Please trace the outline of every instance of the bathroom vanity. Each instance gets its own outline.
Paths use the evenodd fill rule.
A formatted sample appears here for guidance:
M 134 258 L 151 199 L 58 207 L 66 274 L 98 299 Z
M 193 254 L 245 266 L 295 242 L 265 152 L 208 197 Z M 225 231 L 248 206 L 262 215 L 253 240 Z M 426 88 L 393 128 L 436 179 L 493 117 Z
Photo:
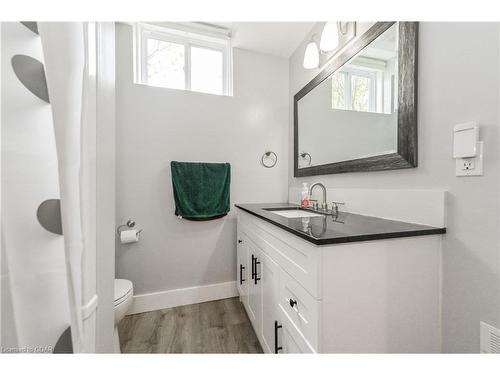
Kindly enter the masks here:
M 440 298 L 441 236 L 446 229 L 341 212 L 336 215 L 323 215 L 286 203 L 273 204 L 238 204 L 237 265 L 239 294 L 264 351 L 270 353 L 317 353 L 422 352 L 431 353 L 440 351 Z

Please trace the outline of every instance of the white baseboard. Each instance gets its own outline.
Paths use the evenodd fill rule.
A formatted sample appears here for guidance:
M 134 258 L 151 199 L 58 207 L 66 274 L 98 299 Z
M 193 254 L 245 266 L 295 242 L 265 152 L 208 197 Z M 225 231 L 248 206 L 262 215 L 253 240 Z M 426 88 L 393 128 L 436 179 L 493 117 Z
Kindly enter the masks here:
M 136 295 L 133 298 L 133 303 L 128 315 L 186 305 L 216 300 L 234 297 L 238 295 L 238 293 L 235 281 L 222 283 L 179 289 Z

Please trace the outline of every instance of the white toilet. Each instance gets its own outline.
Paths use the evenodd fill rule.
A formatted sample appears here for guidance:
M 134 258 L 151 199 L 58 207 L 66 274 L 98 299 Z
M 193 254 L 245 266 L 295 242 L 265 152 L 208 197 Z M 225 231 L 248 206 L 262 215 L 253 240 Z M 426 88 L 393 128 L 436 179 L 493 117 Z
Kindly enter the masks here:
M 115 353 L 120 353 L 120 345 L 118 331 L 118 324 L 124 317 L 128 311 L 132 303 L 133 291 L 133 285 L 131 281 L 124 279 L 115 279 L 114 288 L 114 345 Z

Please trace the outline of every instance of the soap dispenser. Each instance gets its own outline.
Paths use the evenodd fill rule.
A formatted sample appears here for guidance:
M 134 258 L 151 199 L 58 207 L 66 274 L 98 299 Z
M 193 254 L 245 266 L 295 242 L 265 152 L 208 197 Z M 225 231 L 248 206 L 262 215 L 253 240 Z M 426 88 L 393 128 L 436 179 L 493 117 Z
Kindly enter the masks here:
M 301 199 L 300 203 L 302 207 L 308 207 L 309 205 L 309 190 L 307 181 L 302 183 Z

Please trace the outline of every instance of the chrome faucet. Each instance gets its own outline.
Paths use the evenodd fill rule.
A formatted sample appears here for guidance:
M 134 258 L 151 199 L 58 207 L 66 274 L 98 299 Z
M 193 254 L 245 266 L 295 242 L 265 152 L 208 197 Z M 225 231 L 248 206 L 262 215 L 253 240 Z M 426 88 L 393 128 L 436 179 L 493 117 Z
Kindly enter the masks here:
M 318 186 L 322 188 L 323 196 L 323 202 L 320 207 L 323 210 L 328 210 L 328 207 L 326 195 L 326 189 L 325 187 L 322 183 L 318 182 L 317 182 L 312 184 L 309 190 L 309 195 L 312 196 L 313 190 L 316 186 Z

